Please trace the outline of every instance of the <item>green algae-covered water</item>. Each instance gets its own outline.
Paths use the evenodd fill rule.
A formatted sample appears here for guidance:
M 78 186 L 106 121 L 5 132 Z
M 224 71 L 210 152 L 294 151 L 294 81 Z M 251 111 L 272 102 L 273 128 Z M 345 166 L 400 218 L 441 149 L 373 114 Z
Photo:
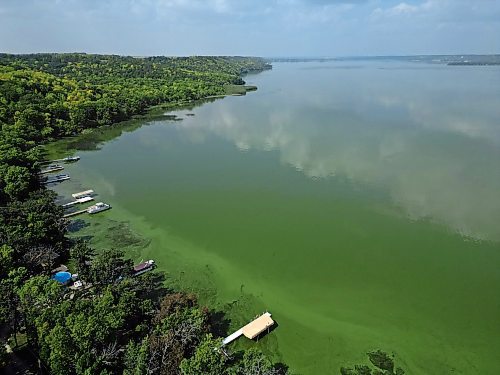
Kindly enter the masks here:
M 74 235 L 88 237 L 96 248 L 113 246 L 125 249 L 134 260 L 154 258 L 172 285 L 198 292 L 203 303 L 226 312 L 232 331 L 268 308 L 279 326 L 256 344 L 242 338 L 233 347 L 258 346 L 299 374 L 339 374 L 339 366 L 365 362 L 367 350 L 379 349 L 395 354 L 397 364 L 409 374 L 499 374 L 500 370 L 500 132 L 500 69 L 496 67 L 454 67 L 404 62 L 347 62 L 276 64 L 273 70 L 245 78 L 260 89 L 243 97 L 230 97 L 174 113 L 181 121 L 157 118 L 126 124 L 52 145 L 53 154 L 76 148 L 82 160 L 65 167 L 72 179 L 53 188 L 66 200 L 71 193 L 92 188 L 114 209 L 91 217 L 82 216 L 69 227 Z

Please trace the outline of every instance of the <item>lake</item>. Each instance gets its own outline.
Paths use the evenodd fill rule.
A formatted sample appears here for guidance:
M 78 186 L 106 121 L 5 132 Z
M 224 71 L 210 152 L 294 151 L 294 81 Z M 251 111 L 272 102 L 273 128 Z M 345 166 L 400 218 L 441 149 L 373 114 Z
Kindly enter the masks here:
M 248 84 L 258 85 L 258 91 L 172 112 L 180 121 L 159 117 L 121 125 L 51 145 L 53 154 L 76 148 L 82 160 L 65 167 L 72 179 L 53 188 L 63 197 L 92 187 L 99 195 L 99 200 L 112 204 L 113 210 L 91 217 L 81 216 L 70 228 L 74 235 L 88 237 L 96 249 L 108 246 L 123 248 L 135 261 L 154 258 L 170 284 L 199 293 L 201 302 L 224 311 L 231 320 L 229 332 L 268 309 L 279 326 L 256 344 L 242 337 L 233 347 L 257 346 L 301 374 L 339 374 L 339 366 L 367 362 L 366 351 L 380 349 L 395 355 L 396 363 L 410 374 L 500 374 L 500 157 L 500 67 L 466 67 L 398 61 L 345 61 L 331 62 L 276 63 L 273 70 L 245 77 Z

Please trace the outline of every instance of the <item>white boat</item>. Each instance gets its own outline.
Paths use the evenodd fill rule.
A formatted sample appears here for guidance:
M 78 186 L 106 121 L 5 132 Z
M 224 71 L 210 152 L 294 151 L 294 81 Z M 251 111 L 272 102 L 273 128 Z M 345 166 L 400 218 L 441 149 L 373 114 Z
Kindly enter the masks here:
M 76 199 L 76 202 L 81 203 L 85 203 L 93 200 L 94 198 L 89 196 L 86 196 Z
M 67 157 L 62 159 L 63 162 L 74 162 L 80 160 L 80 157 L 78 156 L 74 156 L 70 157 Z
M 90 214 L 95 214 L 109 209 L 112 207 L 108 204 L 106 204 L 102 202 L 99 202 L 94 205 L 87 208 L 87 212 Z

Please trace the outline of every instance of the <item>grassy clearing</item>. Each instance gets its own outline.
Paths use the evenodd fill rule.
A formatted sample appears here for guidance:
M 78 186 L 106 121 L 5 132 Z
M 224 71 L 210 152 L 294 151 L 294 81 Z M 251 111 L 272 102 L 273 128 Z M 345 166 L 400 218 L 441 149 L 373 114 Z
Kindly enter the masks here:
M 225 89 L 225 94 L 228 95 L 245 95 L 247 92 L 252 91 L 256 91 L 257 87 L 256 86 L 244 85 L 227 85 L 223 88 Z

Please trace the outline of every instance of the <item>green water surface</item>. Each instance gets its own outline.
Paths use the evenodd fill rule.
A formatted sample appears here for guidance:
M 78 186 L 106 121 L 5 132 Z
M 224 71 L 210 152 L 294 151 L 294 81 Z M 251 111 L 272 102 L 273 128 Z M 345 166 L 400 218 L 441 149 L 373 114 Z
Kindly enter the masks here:
M 242 338 L 234 347 L 257 345 L 301 374 L 339 374 L 339 366 L 365 361 L 367 350 L 380 349 L 395 354 L 397 363 L 410 374 L 500 374 L 500 104 L 500 69 L 496 67 L 450 67 L 420 62 L 345 62 L 276 64 L 273 70 L 245 78 L 260 89 L 243 97 L 231 97 L 174 113 L 183 121 L 156 119 L 141 121 L 54 144 L 51 153 L 77 148 L 82 160 L 65 168 L 73 179 L 54 187 L 64 201 L 73 192 L 93 188 L 99 195 L 98 199 L 113 205 L 113 210 L 91 217 L 82 216 L 70 228 L 75 235 L 87 236 L 95 247 L 113 246 L 123 248 L 135 260 L 154 258 L 173 285 L 198 292 L 202 302 L 226 312 L 234 330 L 265 309 L 271 311 L 279 326 L 256 344 Z

